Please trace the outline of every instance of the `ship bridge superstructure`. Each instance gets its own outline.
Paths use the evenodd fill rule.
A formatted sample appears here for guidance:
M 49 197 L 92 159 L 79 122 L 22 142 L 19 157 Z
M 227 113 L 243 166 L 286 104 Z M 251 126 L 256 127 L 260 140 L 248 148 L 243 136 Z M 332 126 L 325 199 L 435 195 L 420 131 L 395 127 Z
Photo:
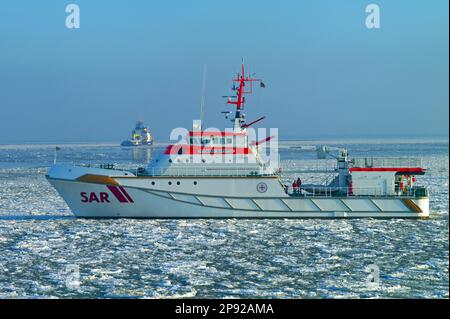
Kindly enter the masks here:
M 150 161 L 144 173 L 151 174 L 171 175 L 169 174 L 181 175 L 185 174 L 190 175 L 197 174 L 218 175 L 222 176 L 227 175 L 275 175 L 279 167 L 272 164 L 266 164 L 262 159 L 259 153 L 259 147 L 273 138 L 273 135 L 257 141 L 255 136 L 251 136 L 248 131 L 249 127 L 264 119 L 264 116 L 247 124 L 243 112 L 246 101 L 245 96 L 253 93 L 255 83 L 259 83 L 260 88 L 265 86 L 261 79 L 253 78 L 246 74 L 243 62 L 240 71 L 232 80 L 233 84 L 232 89 L 235 95 L 225 96 L 227 105 L 234 105 L 234 112 L 222 112 L 228 114 L 235 114 L 230 118 L 234 126 L 223 131 L 215 129 L 208 129 L 202 130 L 202 123 L 187 133 L 179 142 L 167 146 L 163 153 Z

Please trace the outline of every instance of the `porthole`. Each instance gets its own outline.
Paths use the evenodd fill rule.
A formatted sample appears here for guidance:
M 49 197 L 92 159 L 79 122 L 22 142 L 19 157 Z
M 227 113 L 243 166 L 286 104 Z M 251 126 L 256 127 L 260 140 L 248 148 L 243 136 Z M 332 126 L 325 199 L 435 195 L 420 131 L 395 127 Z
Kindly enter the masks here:
M 197 185 L 197 181 L 194 181 L 193 184 L 196 185 Z
M 172 182 L 170 181 L 169 180 L 168 185 L 172 185 Z
M 150 183 L 153 185 L 155 185 L 155 182 L 153 181 Z

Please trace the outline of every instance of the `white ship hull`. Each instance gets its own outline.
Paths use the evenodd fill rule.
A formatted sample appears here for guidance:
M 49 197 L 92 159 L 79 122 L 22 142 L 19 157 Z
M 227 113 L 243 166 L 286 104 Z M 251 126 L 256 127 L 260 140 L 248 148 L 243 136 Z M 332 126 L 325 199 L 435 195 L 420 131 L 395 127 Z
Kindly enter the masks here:
M 343 197 L 309 196 L 290 196 L 283 191 L 277 178 L 269 177 L 254 177 L 231 179 L 216 177 L 174 177 L 162 176 L 156 177 L 116 176 L 111 176 L 107 174 L 116 171 L 81 167 L 56 165 L 46 177 L 64 199 L 76 217 L 93 218 L 292 218 L 358 218 L 362 217 L 383 218 L 420 218 L 429 216 L 429 202 L 428 197 L 347 196 Z M 263 182 L 266 186 L 264 193 L 255 192 L 255 186 Z

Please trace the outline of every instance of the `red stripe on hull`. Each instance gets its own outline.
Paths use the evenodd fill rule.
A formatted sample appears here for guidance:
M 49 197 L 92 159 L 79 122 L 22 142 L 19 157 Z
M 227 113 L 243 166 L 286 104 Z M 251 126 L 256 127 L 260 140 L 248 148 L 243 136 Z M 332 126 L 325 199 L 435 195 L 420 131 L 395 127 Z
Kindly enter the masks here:
M 130 203 L 133 203 L 134 202 L 132 198 L 130 196 L 122 186 L 118 186 L 120 190 Z
M 129 202 L 127 200 L 119 190 L 116 186 L 107 185 L 107 188 L 110 190 L 120 203 L 125 203 Z

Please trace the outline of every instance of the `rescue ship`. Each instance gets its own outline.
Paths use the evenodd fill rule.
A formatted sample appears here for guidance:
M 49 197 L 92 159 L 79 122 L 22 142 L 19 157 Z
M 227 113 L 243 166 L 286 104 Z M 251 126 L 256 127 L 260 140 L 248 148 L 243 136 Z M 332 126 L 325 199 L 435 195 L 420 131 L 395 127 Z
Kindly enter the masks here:
M 427 189 L 416 184 L 416 176 L 425 174 L 425 170 L 418 160 L 401 158 L 397 159 L 371 158 L 349 159 L 346 149 L 340 150 L 333 172 L 334 177 L 329 183 L 322 185 L 301 184 L 301 182 L 287 183 L 278 161 L 264 161 L 261 147 L 272 143 L 273 136 L 257 141 L 250 139 L 250 128 L 262 118 L 247 124 L 244 113 L 245 95 L 252 93 L 255 86 L 265 87 L 262 81 L 245 74 L 243 62 L 240 71 L 232 80 L 234 95 L 227 97 L 227 104 L 234 108 L 233 112 L 225 112 L 231 119 L 234 127 L 223 131 L 202 129 L 201 123 L 185 133 L 180 141 L 167 147 L 160 155 L 150 160 L 147 166 L 132 170 L 115 168 L 111 165 L 94 166 L 55 164 L 51 167 L 46 177 L 66 202 L 76 217 L 93 218 L 322 218 L 423 218 L 429 216 L 429 199 Z

